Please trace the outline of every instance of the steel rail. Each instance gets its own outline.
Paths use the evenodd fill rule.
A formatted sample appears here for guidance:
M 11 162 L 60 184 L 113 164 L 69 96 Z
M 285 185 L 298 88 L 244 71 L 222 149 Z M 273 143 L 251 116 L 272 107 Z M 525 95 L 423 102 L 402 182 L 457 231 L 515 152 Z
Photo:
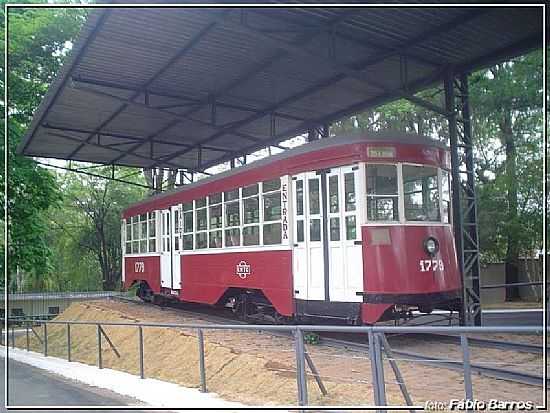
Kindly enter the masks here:
M 531 385 L 543 386 L 543 377 L 534 374 L 487 366 L 474 363 L 471 363 L 471 370 L 485 376 L 505 380 Z M 398 350 L 392 348 L 393 355 L 403 357 L 398 361 L 404 361 L 417 362 L 436 367 L 440 367 L 462 371 L 463 369 L 463 362 L 459 360 L 455 361 L 437 357 L 427 356 L 423 354 Z M 368 351 L 369 346 L 366 344 L 353 342 L 330 338 L 323 337 L 321 342 L 330 343 L 348 348 L 357 349 L 363 351 Z M 468 341 L 472 340 L 468 337 Z
M 510 342 L 498 340 L 477 338 L 468 336 L 468 342 L 475 346 L 486 348 L 491 348 L 524 352 L 543 355 L 543 347 L 539 345 L 517 342 Z M 459 345 L 460 343 L 460 337 L 454 334 L 432 333 L 432 335 L 436 336 L 443 341 L 445 341 Z

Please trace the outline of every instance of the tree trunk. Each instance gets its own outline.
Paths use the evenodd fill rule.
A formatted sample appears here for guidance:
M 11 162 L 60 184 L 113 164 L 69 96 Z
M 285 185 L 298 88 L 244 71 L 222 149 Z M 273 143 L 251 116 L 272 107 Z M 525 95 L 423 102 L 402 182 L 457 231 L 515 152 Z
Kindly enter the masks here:
M 518 194 L 516 170 L 517 155 L 512 125 L 511 112 L 506 110 L 500 125 L 503 142 L 505 146 L 506 183 L 507 190 L 508 214 L 507 248 L 505 262 L 505 278 L 506 284 L 510 284 L 519 282 L 519 244 L 517 236 L 518 204 Z M 506 300 L 511 301 L 519 298 L 519 287 L 508 287 L 506 290 Z
M 154 170 L 151 168 L 143 168 L 143 172 L 146 182 L 147 186 L 151 189 L 149 191 L 151 196 L 152 195 L 153 195 L 155 191 Z
M 176 169 L 172 169 L 168 171 L 167 185 L 166 190 L 170 190 L 175 188 L 175 186 L 178 170 Z

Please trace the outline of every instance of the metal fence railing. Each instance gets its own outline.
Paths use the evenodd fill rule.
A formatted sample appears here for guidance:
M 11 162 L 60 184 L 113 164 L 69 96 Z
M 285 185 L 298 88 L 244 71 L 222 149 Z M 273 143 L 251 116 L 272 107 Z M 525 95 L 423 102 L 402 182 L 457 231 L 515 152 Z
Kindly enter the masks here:
M 64 325 L 66 329 L 66 359 L 71 362 L 71 327 L 76 325 L 95 326 L 97 333 L 97 366 L 103 369 L 102 349 L 103 339 L 119 358 L 120 354 L 103 327 L 131 327 L 137 329 L 137 347 L 139 351 L 139 373 L 141 378 L 145 378 L 143 328 L 170 328 L 190 330 L 197 333 L 198 356 L 197 365 L 200 379 L 199 388 L 201 392 L 207 392 L 207 376 L 205 366 L 204 332 L 214 330 L 253 331 L 270 332 L 276 334 L 284 333 L 293 336 L 294 356 L 296 370 L 297 400 L 299 406 L 308 406 L 308 385 L 306 369 L 309 368 L 323 394 L 326 390 L 306 348 L 304 341 L 304 333 L 359 333 L 366 334 L 368 338 L 368 357 L 371 369 L 370 374 L 375 405 L 380 407 L 379 412 L 384 412 L 388 409 L 385 382 L 384 359 L 389 362 L 399 388 L 411 411 L 425 408 L 420 405 L 414 405 L 385 334 L 450 334 L 460 338 L 460 346 L 462 354 L 462 360 L 451 361 L 459 366 L 462 372 L 465 398 L 473 401 L 474 393 L 472 381 L 472 364 L 470 360 L 470 348 L 467 334 L 542 334 L 544 329 L 540 327 L 458 327 L 412 326 L 408 327 L 364 326 L 283 325 L 262 325 L 188 324 L 141 322 L 110 322 L 19 319 L 7 324 L 6 344 L 15 347 L 16 321 L 19 335 L 25 333 L 27 352 L 30 347 L 30 335 L 36 337 L 41 345 L 44 356 L 48 356 L 48 325 Z M 3 325 L 0 331 L 0 344 L 4 345 Z M 42 332 L 37 331 L 41 326 Z

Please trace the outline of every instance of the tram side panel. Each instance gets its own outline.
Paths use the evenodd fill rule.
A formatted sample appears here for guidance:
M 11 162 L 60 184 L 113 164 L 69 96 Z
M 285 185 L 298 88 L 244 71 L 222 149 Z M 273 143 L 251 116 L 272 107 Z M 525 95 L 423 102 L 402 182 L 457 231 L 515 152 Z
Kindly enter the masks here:
M 280 314 L 290 317 L 294 312 L 292 288 L 292 255 L 290 250 L 246 252 L 234 252 L 210 254 L 191 254 L 182 256 L 182 289 L 179 296 L 181 300 L 209 304 L 215 304 L 229 288 L 238 288 L 244 290 L 260 290 Z
M 159 294 L 161 290 L 160 281 L 160 255 L 155 255 L 153 256 L 124 256 L 124 268 L 125 272 L 124 287 L 126 289 L 130 288 L 135 283 L 145 281 L 155 294 Z

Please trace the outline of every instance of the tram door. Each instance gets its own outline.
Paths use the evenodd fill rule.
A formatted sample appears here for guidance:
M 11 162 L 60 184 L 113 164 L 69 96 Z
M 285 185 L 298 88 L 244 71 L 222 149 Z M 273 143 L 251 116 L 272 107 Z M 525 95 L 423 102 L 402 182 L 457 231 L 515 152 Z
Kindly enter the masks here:
M 308 172 L 293 177 L 294 203 L 294 238 L 293 259 L 294 289 L 296 298 L 307 300 L 325 300 L 324 256 L 322 223 L 321 178 L 314 172 Z
M 172 278 L 172 259 L 171 236 L 171 210 L 161 210 L 161 229 L 160 234 L 161 240 L 160 261 L 161 283 L 161 287 L 167 288 L 171 288 Z
M 363 291 L 362 249 L 360 241 L 359 198 L 361 183 L 361 177 L 358 166 L 353 165 L 314 172 L 303 173 L 293 177 L 294 221 L 294 235 L 293 264 L 295 297 L 304 300 L 318 300 L 352 302 L 362 302 L 362 296 L 356 294 Z
M 170 235 L 171 237 L 172 278 L 171 287 L 173 289 L 181 289 L 181 247 L 182 211 L 182 205 L 171 206 L 171 221 L 172 219 L 171 227 L 173 230 Z

